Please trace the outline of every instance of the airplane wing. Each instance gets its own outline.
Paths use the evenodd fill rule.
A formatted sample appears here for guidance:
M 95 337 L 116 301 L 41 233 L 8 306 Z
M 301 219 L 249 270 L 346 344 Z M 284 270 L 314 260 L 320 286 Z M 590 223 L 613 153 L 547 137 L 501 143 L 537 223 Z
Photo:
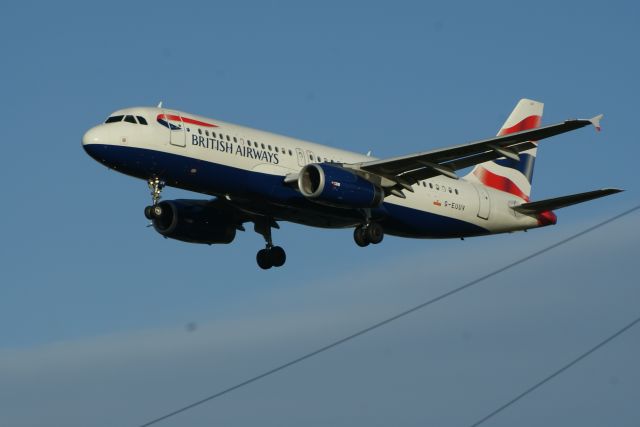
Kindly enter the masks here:
M 518 153 L 533 148 L 536 141 L 591 125 L 600 130 L 600 122 L 602 114 L 590 119 L 574 119 L 555 124 L 500 136 L 457 146 L 392 158 L 352 164 L 345 164 L 343 167 L 387 178 L 388 187 L 398 186 L 413 192 L 410 186 L 418 181 L 439 175 L 443 175 L 457 179 L 455 171 L 464 168 L 502 157 L 519 160 Z
M 603 189 L 582 193 L 565 196 L 522 204 L 511 208 L 516 211 L 525 214 L 536 214 L 573 205 L 609 195 L 624 191 L 620 189 L 609 188 L 611 189 Z

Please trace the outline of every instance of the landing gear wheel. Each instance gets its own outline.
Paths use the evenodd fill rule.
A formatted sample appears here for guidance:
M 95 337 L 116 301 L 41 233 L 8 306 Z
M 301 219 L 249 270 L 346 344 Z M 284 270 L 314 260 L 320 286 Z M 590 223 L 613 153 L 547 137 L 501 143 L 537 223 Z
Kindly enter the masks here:
M 161 206 L 159 205 L 154 205 L 152 208 L 152 212 L 153 218 L 158 218 L 163 215 L 163 210 Z
M 149 188 L 151 191 L 152 205 L 145 207 L 144 212 L 145 217 L 152 222 L 156 218 L 158 218 L 162 213 L 162 208 L 158 208 L 158 204 L 161 197 L 161 192 L 165 185 L 164 181 L 157 177 L 150 177 L 147 182 Z
M 273 247 L 269 250 L 269 254 L 271 262 L 274 267 L 280 267 L 285 264 L 286 260 L 286 253 L 282 247 L 276 246 L 274 247 Z
M 145 216 L 148 220 L 152 220 L 154 218 L 153 215 L 153 206 L 146 206 L 144 210 L 144 214 Z
M 257 262 L 259 267 L 265 270 L 269 269 L 273 266 L 270 254 L 270 251 L 266 249 L 261 249 L 263 250 L 258 251 L 256 257 Z
M 366 230 L 364 227 L 360 226 L 355 228 L 354 233 L 354 239 L 357 245 L 361 247 L 365 247 L 369 245 L 369 240 L 367 239 Z
M 366 231 L 366 236 L 368 241 L 373 244 L 378 244 L 383 240 L 384 236 L 384 231 L 381 225 L 377 223 L 373 222 L 367 226 Z
M 254 230 L 263 236 L 266 244 L 266 248 L 261 250 L 257 253 L 256 258 L 259 267 L 266 270 L 275 267 L 280 267 L 284 265 L 286 261 L 286 254 L 283 248 L 278 246 L 274 246 L 273 244 L 271 232 L 272 227 L 279 228 L 276 222 L 271 217 L 264 217 L 254 221 Z

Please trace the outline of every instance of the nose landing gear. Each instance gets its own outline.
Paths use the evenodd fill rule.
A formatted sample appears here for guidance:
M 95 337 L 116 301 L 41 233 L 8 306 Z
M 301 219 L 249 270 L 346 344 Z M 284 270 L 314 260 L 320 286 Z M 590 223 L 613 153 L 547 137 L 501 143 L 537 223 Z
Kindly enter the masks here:
M 266 270 L 275 267 L 280 267 L 284 265 L 286 261 L 286 253 L 282 247 L 276 246 L 273 245 L 271 232 L 272 224 L 278 227 L 276 223 L 269 219 L 264 221 L 257 221 L 254 228 L 257 233 L 261 234 L 264 238 L 266 243 L 266 248 L 257 252 L 256 259 L 259 267 Z
M 157 177 L 153 177 L 148 180 L 148 186 L 151 191 L 152 205 L 144 208 L 144 214 L 147 219 L 152 220 L 162 215 L 162 208 L 158 204 L 161 197 L 161 193 L 166 183 Z

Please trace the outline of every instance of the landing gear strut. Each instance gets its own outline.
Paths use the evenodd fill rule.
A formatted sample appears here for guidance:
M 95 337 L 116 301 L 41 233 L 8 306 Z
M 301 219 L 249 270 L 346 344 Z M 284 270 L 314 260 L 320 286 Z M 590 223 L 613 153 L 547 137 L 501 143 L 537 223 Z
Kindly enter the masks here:
M 273 245 L 271 231 L 273 221 L 269 218 L 268 220 L 255 222 L 255 231 L 263 236 L 266 243 L 266 248 L 257 252 L 256 259 L 259 267 L 266 270 L 272 267 L 280 267 L 286 263 L 286 253 L 282 247 L 276 246 Z
M 383 240 L 384 236 L 384 231 L 381 225 L 375 222 L 370 222 L 370 223 L 356 227 L 354 231 L 354 239 L 357 245 L 361 247 L 365 247 L 371 244 L 378 244 Z
M 153 177 L 148 180 L 148 186 L 151 191 L 152 205 L 145 207 L 144 212 L 146 219 L 152 220 L 162 215 L 162 208 L 158 204 L 161 197 L 161 193 L 166 183 L 157 177 Z

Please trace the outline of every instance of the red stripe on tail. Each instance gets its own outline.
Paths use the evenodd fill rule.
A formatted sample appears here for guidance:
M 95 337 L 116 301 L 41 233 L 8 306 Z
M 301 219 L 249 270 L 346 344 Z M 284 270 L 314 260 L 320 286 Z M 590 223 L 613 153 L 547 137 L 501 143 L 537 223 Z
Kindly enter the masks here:
M 483 167 L 479 165 L 474 172 L 474 175 L 485 185 L 514 195 L 528 202 L 529 198 L 518 186 L 509 179 L 505 177 L 494 174 Z
M 516 124 L 508 128 L 501 129 L 497 136 L 505 135 L 522 131 L 527 130 L 533 129 L 539 127 L 541 122 L 541 116 L 533 115 L 525 118 Z

